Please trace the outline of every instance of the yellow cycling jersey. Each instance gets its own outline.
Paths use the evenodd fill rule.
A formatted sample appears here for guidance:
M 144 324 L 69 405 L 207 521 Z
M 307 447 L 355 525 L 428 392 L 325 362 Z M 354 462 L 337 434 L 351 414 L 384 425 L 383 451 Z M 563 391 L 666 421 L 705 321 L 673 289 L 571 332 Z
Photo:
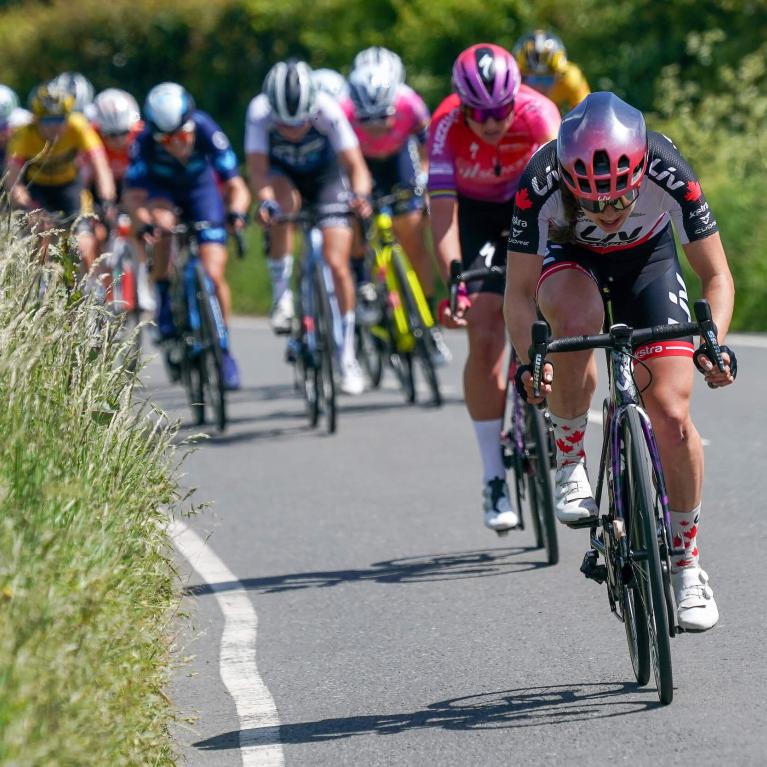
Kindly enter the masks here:
M 68 116 L 65 129 L 56 142 L 50 143 L 40 134 L 36 121 L 17 129 L 10 138 L 7 155 L 9 159 L 28 164 L 25 174 L 25 182 L 45 186 L 63 186 L 75 180 L 78 174 L 78 155 L 103 148 L 100 138 L 82 114 L 74 113 Z
M 580 68 L 571 62 L 567 62 L 562 70 L 548 77 L 525 76 L 522 81 L 529 86 L 534 88 L 556 103 L 561 112 L 565 113 L 579 104 L 590 92 L 589 86 Z

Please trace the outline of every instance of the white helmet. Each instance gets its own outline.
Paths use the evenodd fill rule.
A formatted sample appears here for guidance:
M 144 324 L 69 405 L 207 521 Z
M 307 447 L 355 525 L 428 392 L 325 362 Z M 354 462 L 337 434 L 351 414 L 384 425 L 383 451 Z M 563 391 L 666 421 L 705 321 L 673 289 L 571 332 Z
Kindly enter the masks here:
M 349 96 L 349 88 L 346 79 L 338 72 L 332 69 L 326 68 L 312 70 L 312 77 L 315 87 L 318 92 L 324 92 L 328 94 L 338 101 L 342 101 Z
M 398 79 L 392 79 L 392 72 L 381 67 L 365 64 L 352 70 L 349 79 L 350 96 L 353 102 L 358 117 L 365 119 L 371 119 L 384 118 L 394 113 L 396 96 L 401 83 Z
M 400 84 L 405 82 L 405 70 L 400 56 L 386 48 L 378 46 L 373 46 L 357 53 L 353 63 L 352 70 L 367 65 L 372 66 L 386 73 L 386 76 L 393 82 L 395 81 Z
M 90 81 L 83 75 L 78 72 L 64 72 L 56 77 L 51 83 L 62 89 L 74 97 L 74 102 L 73 111 L 78 112 L 84 112 L 87 106 L 93 102 L 94 94 L 94 88 Z
M 29 110 L 19 107 L 12 112 L 7 125 L 13 130 L 31 123 L 34 118 L 33 114 Z
M 113 135 L 129 132 L 140 119 L 140 112 L 136 100 L 126 91 L 114 88 L 110 88 L 103 91 L 97 95 L 94 101 L 94 112 L 92 120 L 98 127 L 103 135 Z
M 5 85 L 0 85 L 0 128 L 8 124 L 11 118 L 11 114 L 18 108 L 18 98 L 14 91 Z
M 313 110 L 316 92 L 310 67 L 305 62 L 292 59 L 287 61 L 277 63 L 268 72 L 264 81 L 263 91 L 267 96 L 269 103 L 278 122 L 288 125 L 300 125 L 309 119 Z
M 195 101 L 182 85 L 170 82 L 164 82 L 153 87 L 148 94 L 144 106 L 144 115 L 147 121 L 153 129 L 161 133 L 171 133 L 177 130 L 190 119 L 195 109 Z

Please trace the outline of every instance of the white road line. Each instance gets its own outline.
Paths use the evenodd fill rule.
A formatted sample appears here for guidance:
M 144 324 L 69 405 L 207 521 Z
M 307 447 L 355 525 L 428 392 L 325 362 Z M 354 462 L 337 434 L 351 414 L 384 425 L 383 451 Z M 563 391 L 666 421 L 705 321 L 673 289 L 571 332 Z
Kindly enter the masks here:
M 283 767 L 285 763 L 283 750 L 279 738 L 279 720 L 274 700 L 259 674 L 256 661 L 257 616 L 244 587 L 204 541 L 183 522 L 173 519 L 168 528 L 178 550 L 212 589 L 225 619 L 220 652 L 220 675 L 235 704 L 239 719 L 239 738 L 243 767 Z M 217 584 L 226 584 L 226 590 L 217 590 Z

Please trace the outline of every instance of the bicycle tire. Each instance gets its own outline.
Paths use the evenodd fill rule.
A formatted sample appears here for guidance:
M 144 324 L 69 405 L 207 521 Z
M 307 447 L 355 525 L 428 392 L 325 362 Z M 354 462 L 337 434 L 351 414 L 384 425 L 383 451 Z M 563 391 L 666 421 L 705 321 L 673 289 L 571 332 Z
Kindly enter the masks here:
M 629 501 L 629 516 L 633 550 L 639 549 L 645 552 L 644 558 L 631 560 L 633 574 L 642 600 L 649 640 L 650 656 L 659 698 L 665 706 L 673 700 L 673 677 L 667 607 L 663 574 L 660 563 L 656 506 L 652 498 L 657 498 L 652 477 L 653 471 L 639 415 L 636 408 L 630 407 L 622 425 L 624 455 L 626 462 L 626 495 Z
M 226 401 L 226 394 L 223 377 L 223 351 L 219 342 L 217 327 L 214 317 L 214 310 L 210 302 L 217 301 L 216 295 L 208 289 L 208 278 L 204 271 L 202 264 L 198 263 L 196 271 L 197 285 L 197 297 L 200 310 L 200 354 L 203 373 L 203 385 L 207 394 L 208 405 L 213 411 L 213 421 L 219 431 L 225 431 L 227 424 Z
M 543 413 L 535 406 L 525 405 L 525 428 L 528 464 L 528 475 L 530 506 L 530 511 L 537 538 L 539 533 L 546 551 L 548 564 L 553 565 L 559 562 L 559 551 L 548 448 L 548 432 Z
M 442 406 L 442 397 L 439 382 L 431 355 L 431 340 L 426 323 L 422 317 L 403 262 L 404 256 L 400 246 L 396 246 L 392 253 L 393 266 L 405 307 L 410 332 L 414 338 L 414 352 L 412 356 L 418 361 L 423 373 L 430 391 L 432 404 L 436 407 Z M 415 381 L 413 360 L 411 356 L 411 372 L 413 397 L 411 401 L 415 402 L 417 394 Z
M 181 378 L 195 425 L 203 425 L 205 421 L 205 399 L 204 395 L 202 357 L 201 353 L 193 354 L 188 351 L 183 354 L 181 365 Z
M 379 388 L 382 380 L 384 363 L 380 341 L 372 334 L 369 326 L 357 323 L 355 327 L 355 337 L 356 352 L 372 388 Z
M 317 261 L 313 270 L 312 281 L 312 289 L 314 294 L 315 331 L 317 342 L 317 356 L 316 365 L 318 400 L 321 404 L 325 417 L 327 430 L 330 435 L 337 431 L 337 411 L 333 356 L 335 351 L 332 318 L 330 303 L 324 277 L 324 263 Z
M 639 686 L 643 686 L 648 683 L 651 671 L 651 665 L 649 641 L 649 635 L 647 627 L 647 618 L 641 595 L 636 584 L 632 583 L 622 583 L 620 587 L 619 601 L 629 650 L 629 654 L 636 680 Z

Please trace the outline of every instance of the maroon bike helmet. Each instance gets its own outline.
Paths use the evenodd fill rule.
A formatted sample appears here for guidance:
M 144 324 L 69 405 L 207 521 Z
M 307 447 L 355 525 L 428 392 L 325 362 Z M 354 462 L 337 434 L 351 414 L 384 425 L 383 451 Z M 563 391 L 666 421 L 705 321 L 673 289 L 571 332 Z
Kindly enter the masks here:
M 642 113 L 610 92 L 596 92 L 589 95 L 563 118 L 557 138 L 557 155 L 560 166 L 562 183 L 577 197 L 595 201 L 605 201 L 618 198 L 638 188 L 646 171 L 648 147 L 646 125 Z

